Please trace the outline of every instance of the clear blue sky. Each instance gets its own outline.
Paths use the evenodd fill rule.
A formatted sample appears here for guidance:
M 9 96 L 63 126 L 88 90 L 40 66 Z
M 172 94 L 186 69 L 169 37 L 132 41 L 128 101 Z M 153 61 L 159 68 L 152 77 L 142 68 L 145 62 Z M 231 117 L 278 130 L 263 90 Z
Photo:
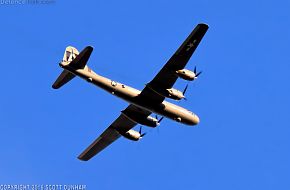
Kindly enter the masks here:
M 143 1 L 65 1 L 58 0 L 52 5 L 0 5 L 1 28 L 0 33 L 1 70 L 0 79 L 1 83 L 0 118 L 1 135 L 0 142 L 0 184 L 86 184 L 88 189 L 148 189 L 249 190 L 257 190 L 290 189 L 290 126 L 289 122 L 290 98 L 289 72 L 290 68 L 290 28 L 289 1 L 226 1 L 192 0 L 166 1 L 157 0 Z M 191 83 L 187 93 L 188 102 L 183 101 L 178 103 L 200 115 L 201 123 L 196 127 L 188 127 L 165 119 L 159 129 L 144 129 L 149 133 L 139 142 L 132 142 L 122 138 L 89 162 L 81 162 L 76 158 L 120 113 L 128 104 L 77 78 L 59 90 L 52 90 L 51 85 L 62 70 L 57 66 L 62 57 L 66 46 L 71 45 L 81 49 L 88 45 L 94 46 L 94 52 L 88 64 L 95 72 L 140 89 L 157 73 L 196 25 L 201 22 L 209 23 L 210 28 L 186 68 L 193 69 L 195 65 L 204 72 L 198 80 Z M 179 79 L 176 87 L 181 89 L 188 83 Z

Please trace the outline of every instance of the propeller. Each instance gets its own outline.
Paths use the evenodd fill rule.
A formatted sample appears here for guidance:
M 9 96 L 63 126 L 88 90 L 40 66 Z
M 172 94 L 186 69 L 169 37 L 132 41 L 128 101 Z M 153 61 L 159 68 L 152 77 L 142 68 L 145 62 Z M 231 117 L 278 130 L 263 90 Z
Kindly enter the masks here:
M 188 83 L 183 91 L 183 95 L 185 95 L 186 92 L 188 87 Z
M 183 93 L 183 96 L 185 96 L 185 94 L 188 88 L 188 84 L 187 84 L 182 93 Z M 187 100 L 187 98 L 185 97 L 182 99 Z
M 159 120 L 157 115 L 156 114 L 155 117 L 158 121 L 159 124 L 164 118 L 163 115 Z
M 194 71 L 193 71 L 195 75 L 194 74 L 194 79 L 197 79 L 198 77 L 202 72 L 202 71 L 197 72 L 197 68 L 195 65 Z M 183 96 L 185 96 L 185 94 L 188 88 L 188 84 L 187 84 L 184 89 L 182 93 L 183 93 Z M 182 99 L 187 100 L 187 98 L 185 97 Z
M 140 135 L 140 139 L 141 138 L 147 134 L 145 133 L 142 134 L 142 127 L 141 125 L 139 131 Z
M 198 79 L 197 78 L 202 72 L 203 71 L 197 72 L 197 69 L 195 65 L 194 72 L 195 76 L 194 79 Z
M 163 116 L 159 119 L 157 114 L 156 113 L 155 117 L 158 121 L 158 124 L 160 124 L 160 122 L 165 118 Z M 157 131 L 159 134 L 159 127 L 157 127 Z

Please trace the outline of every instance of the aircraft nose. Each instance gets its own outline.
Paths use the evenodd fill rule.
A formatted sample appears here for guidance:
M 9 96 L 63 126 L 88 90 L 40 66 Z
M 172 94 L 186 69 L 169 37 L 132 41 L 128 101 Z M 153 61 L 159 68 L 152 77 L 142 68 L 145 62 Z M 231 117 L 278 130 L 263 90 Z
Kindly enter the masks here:
M 197 125 L 200 121 L 199 117 L 198 116 L 194 114 L 193 119 L 194 120 L 192 120 L 194 125 Z

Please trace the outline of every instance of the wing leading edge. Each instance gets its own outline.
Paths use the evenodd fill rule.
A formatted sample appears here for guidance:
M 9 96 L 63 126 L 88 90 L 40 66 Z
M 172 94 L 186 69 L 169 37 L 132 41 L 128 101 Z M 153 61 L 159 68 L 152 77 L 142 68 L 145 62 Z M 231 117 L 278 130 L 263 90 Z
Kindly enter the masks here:
M 148 83 L 146 87 L 142 90 L 141 95 L 142 96 L 150 99 L 156 103 L 160 103 L 166 98 L 162 96 L 158 94 L 157 94 L 150 88 L 148 86 L 152 87 L 165 89 L 172 88 L 178 78 L 177 74 L 176 76 L 176 71 L 179 70 L 184 69 L 184 68 L 204 36 L 208 29 L 208 25 L 206 24 L 200 23 L 202 24 L 198 24 L 195 28 L 182 44 L 167 62 L 159 72 L 153 79 L 153 80 Z
M 136 122 L 130 119 L 123 114 L 122 114 L 96 139 L 88 148 L 86 148 L 78 157 L 79 159 L 83 161 L 87 161 L 100 152 L 120 137 L 122 133 L 126 132 L 136 126 L 137 124 Z M 152 113 L 148 111 L 138 107 L 132 104 L 130 104 L 123 112 L 134 114 L 142 117 L 146 117 L 150 115 Z

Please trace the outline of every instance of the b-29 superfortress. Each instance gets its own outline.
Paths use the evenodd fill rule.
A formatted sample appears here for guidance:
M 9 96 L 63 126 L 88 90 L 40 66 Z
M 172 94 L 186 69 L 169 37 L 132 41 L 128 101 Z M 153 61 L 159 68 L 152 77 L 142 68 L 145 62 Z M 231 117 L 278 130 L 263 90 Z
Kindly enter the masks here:
M 181 78 L 188 81 L 193 81 L 199 76 L 201 72 L 196 72 L 196 66 L 193 72 L 184 68 L 208 29 L 208 25 L 202 23 L 197 25 L 192 32 L 154 78 L 148 83 L 142 91 L 136 89 L 110 79 L 104 77 L 97 74 L 87 66 L 87 62 L 93 50 L 92 46 L 87 46 L 84 50 L 79 53 L 77 49 L 71 46 L 67 47 L 62 61 L 59 65 L 64 69 L 52 86 L 54 89 L 58 89 L 75 77 L 78 76 L 114 95 L 128 102 L 129 106 L 121 112 L 120 116 L 82 153 L 77 157 L 81 160 L 86 161 L 90 159 L 120 137 L 121 136 L 134 141 L 140 140 L 145 134 L 141 130 L 137 131 L 132 129 L 138 124 L 150 127 L 156 127 L 160 124 L 161 120 L 165 117 L 187 125 L 197 125 L 199 122 L 199 117 L 191 111 L 169 102 L 165 101 L 166 98 L 177 100 L 183 99 L 188 86 L 182 91 L 172 88 L 178 78 Z M 157 114 L 155 118 L 150 115 L 153 113 Z M 159 119 L 157 115 L 163 116 Z

